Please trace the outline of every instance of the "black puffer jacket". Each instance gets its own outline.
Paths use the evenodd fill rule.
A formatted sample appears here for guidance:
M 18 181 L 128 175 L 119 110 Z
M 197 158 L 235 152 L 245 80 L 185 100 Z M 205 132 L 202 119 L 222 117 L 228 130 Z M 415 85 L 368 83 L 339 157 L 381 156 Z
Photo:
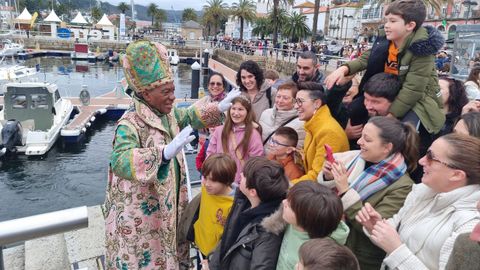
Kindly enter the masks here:
M 267 221 L 273 213 L 278 209 L 281 204 L 281 200 L 266 203 L 262 203 L 257 207 L 250 209 L 250 204 L 247 198 L 238 190 L 231 211 L 220 243 L 210 257 L 209 266 L 210 270 L 246 270 L 250 269 L 254 270 L 275 270 L 283 235 L 279 234 L 277 230 L 266 225 L 272 223 Z

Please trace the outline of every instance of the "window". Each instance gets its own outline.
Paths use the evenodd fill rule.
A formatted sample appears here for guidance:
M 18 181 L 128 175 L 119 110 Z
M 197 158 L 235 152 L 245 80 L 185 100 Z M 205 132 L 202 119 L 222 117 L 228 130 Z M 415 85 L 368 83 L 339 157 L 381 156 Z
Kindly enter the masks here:
M 30 109 L 48 109 L 47 95 L 45 94 L 32 94 L 31 96 L 32 102 L 30 107 L 32 108 Z
M 13 108 L 16 109 L 26 109 L 27 107 L 27 99 L 26 95 L 12 95 L 11 98 L 11 103 Z
M 55 104 L 59 99 L 60 101 L 60 95 L 58 90 L 56 90 L 55 93 Z

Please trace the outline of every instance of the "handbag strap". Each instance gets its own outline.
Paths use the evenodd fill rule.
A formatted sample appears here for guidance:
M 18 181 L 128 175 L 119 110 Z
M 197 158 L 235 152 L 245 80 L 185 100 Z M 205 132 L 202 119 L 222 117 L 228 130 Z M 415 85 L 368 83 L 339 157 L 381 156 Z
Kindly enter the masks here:
M 284 126 L 292 121 L 297 118 L 299 117 L 297 116 L 295 116 L 287 120 L 279 126 L 279 127 L 269 134 L 263 142 L 263 145 L 265 145 L 271 137 L 279 128 Z

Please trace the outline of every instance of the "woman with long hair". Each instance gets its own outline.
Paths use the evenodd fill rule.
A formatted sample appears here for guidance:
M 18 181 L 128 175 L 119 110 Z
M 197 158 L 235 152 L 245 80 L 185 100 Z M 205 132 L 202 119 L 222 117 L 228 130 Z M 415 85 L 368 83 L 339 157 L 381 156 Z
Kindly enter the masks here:
M 411 190 L 413 183 L 408 173 L 415 169 L 418 158 L 418 135 L 412 125 L 403 123 L 394 118 L 386 117 L 372 117 L 365 126 L 358 142 L 360 150 L 351 151 L 334 154 L 335 162 L 325 161 L 323 170 L 318 179 L 320 183 L 336 189 L 342 200 L 346 221 L 351 230 L 346 244 L 356 255 L 362 269 L 379 269 L 385 256 L 385 252 L 373 244 L 365 235 L 360 224 L 355 219 L 356 214 L 362 207 L 367 202 L 386 218 L 392 217 L 401 208 L 406 197 Z
M 251 60 L 247 60 L 241 64 L 237 73 L 236 79 L 236 83 L 239 87 L 243 95 L 251 102 L 253 110 L 255 114 L 255 121 L 258 123 L 261 115 L 263 111 L 273 106 L 274 101 L 272 97 L 272 90 L 269 84 L 265 82 L 263 71 L 257 63 Z
M 250 101 L 242 95 L 233 99 L 231 108 L 228 111 L 224 126 L 217 127 L 211 137 L 208 149 L 207 150 L 207 157 L 214 153 L 224 153 L 229 154 L 236 161 L 237 171 L 235 178 L 235 182 L 238 184 L 240 180 L 240 173 L 242 172 L 245 162 L 251 157 L 263 155 L 263 147 L 259 125 L 255 123 L 253 110 Z
M 440 77 L 439 81 L 440 89 L 442 95 L 443 103 L 443 111 L 446 117 L 445 123 L 441 131 L 440 130 L 440 135 L 444 135 L 452 132 L 455 123 L 460 116 L 463 108 L 468 102 L 467 93 L 466 93 L 464 85 L 462 81 L 453 78 L 445 77 Z

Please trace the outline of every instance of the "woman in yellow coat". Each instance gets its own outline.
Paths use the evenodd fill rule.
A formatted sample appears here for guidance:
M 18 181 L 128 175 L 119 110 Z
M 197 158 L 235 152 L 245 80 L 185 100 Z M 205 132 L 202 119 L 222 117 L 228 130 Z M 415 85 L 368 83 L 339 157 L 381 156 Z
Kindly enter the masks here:
M 304 144 L 304 166 L 306 174 L 292 181 L 294 184 L 301 181 L 308 180 L 316 180 L 319 173 L 322 170 L 326 152 L 324 147 L 325 143 L 332 147 L 333 152 L 341 152 L 349 150 L 349 145 L 347 137 L 344 131 L 337 121 L 332 116 L 329 109 L 326 105 L 326 101 L 322 86 L 320 84 L 311 82 L 299 83 L 299 90 L 296 96 L 296 106 L 300 120 L 305 121 L 304 127 L 306 134 Z M 345 85 L 333 87 L 330 91 L 339 91 L 338 87 L 350 87 L 350 83 Z

